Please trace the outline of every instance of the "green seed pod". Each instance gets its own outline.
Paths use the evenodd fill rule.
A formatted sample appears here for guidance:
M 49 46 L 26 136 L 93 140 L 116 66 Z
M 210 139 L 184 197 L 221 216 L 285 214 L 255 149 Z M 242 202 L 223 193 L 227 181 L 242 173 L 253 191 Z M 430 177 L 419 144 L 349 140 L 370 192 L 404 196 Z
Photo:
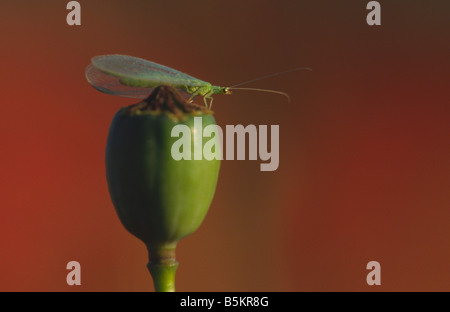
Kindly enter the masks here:
M 110 195 L 118 216 L 126 229 L 145 243 L 148 249 L 150 261 L 148 266 L 157 291 L 174 291 L 174 275 L 178 264 L 175 259 L 175 248 L 178 241 L 193 232 L 199 227 L 207 213 L 216 188 L 220 164 L 219 159 L 207 160 L 194 160 L 194 147 L 199 145 L 203 147 L 206 140 L 194 130 L 194 117 L 201 117 L 203 127 L 216 124 L 211 111 L 194 104 L 187 103 L 173 88 L 163 86 L 156 89 L 147 100 L 134 105 L 120 109 L 116 114 L 111 124 L 106 149 L 106 173 Z M 180 137 L 172 137 L 172 128 L 177 125 L 185 125 L 190 128 L 192 160 L 175 160 L 171 155 L 172 146 Z M 220 147 L 220 138 L 213 137 L 208 140 L 218 140 L 215 146 Z

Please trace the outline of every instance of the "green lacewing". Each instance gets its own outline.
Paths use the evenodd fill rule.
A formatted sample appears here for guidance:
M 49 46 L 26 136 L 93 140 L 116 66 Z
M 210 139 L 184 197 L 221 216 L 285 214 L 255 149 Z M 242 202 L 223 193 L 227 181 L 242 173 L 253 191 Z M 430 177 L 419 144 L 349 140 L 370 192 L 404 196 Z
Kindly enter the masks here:
M 278 91 L 264 89 L 246 88 L 235 88 L 237 86 L 289 72 L 300 70 L 312 70 L 308 68 L 296 68 L 257 78 L 229 87 L 216 86 L 166 66 L 136 57 L 124 55 L 100 55 L 92 58 L 85 71 L 86 77 L 89 83 L 97 90 L 108 94 L 125 97 L 138 98 L 142 99 L 148 97 L 154 88 L 163 85 L 169 85 L 191 96 L 189 97 L 190 102 L 195 96 L 202 96 L 204 100 L 205 105 L 208 106 L 208 99 L 210 108 L 213 100 L 212 95 L 219 94 L 231 94 L 233 90 L 251 90 L 275 93 L 289 97 L 286 93 Z

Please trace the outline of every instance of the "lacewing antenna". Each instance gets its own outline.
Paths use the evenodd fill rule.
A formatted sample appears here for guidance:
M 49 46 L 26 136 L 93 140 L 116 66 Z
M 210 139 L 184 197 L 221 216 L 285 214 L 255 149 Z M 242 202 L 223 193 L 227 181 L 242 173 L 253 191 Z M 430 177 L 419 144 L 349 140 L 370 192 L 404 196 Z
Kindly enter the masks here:
M 273 90 L 266 89 L 252 88 L 235 88 L 238 86 L 265 79 L 295 71 L 306 70 L 312 71 L 312 68 L 303 67 L 301 68 L 296 68 L 272 74 L 267 75 L 250 80 L 243 82 L 227 88 L 229 90 L 247 90 L 264 92 L 271 93 L 279 94 L 285 96 L 288 100 L 288 102 L 290 102 L 290 98 L 288 94 L 284 92 Z
M 280 75 L 285 74 L 291 72 L 303 70 L 307 70 L 312 71 L 312 69 L 307 67 L 304 67 L 300 68 L 296 68 L 280 72 L 275 73 L 260 77 L 250 80 L 234 85 L 229 88 L 232 88 L 246 84 L 256 81 L 257 81 Z
M 291 101 L 289 96 L 287 93 L 279 91 L 266 89 L 250 88 L 238 88 L 230 87 L 226 89 L 233 90 L 246 90 L 257 91 L 271 93 L 279 94 L 285 96 L 288 100 L 289 103 Z

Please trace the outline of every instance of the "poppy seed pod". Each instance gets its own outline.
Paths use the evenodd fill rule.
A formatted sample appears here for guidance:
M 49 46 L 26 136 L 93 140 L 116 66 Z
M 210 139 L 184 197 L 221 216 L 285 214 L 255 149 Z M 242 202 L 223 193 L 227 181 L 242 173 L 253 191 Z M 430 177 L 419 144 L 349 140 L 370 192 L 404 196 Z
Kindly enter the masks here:
M 220 159 L 208 160 L 204 158 L 200 160 L 194 160 L 194 146 L 203 145 L 201 135 L 195 135 L 194 117 L 202 117 L 202 128 L 216 124 L 212 112 L 205 108 L 186 102 L 172 87 L 162 86 L 157 88 L 147 99 L 137 104 L 120 109 L 116 114 L 111 124 L 107 142 L 106 155 L 106 171 L 108 186 L 111 198 L 119 218 L 126 229 L 145 243 L 149 252 L 149 268 L 157 291 L 174 291 L 174 275 L 178 264 L 175 259 L 175 248 L 178 241 L 193 232 L 199 227 L 207 213 L 215 192 L 220 164 Z M 172 153 L 173 144 L 180 138 L 172 136 L 172 129 L 177 125 L 184 125 L 190 128 L 191 159 L 175 160 Z M 213 137 L 208 140 L 217 140 L 216 147 L 220 147 L 220 138 Z

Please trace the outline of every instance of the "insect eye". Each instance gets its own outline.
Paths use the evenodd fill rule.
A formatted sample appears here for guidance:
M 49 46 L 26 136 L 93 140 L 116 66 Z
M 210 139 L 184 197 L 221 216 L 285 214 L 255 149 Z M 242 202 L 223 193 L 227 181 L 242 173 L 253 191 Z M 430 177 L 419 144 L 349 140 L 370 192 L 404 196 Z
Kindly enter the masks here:
M 223 93 L 225 94 L 229 93 L 229 89 L 226 87 L 224 88 L 223 89 Z

